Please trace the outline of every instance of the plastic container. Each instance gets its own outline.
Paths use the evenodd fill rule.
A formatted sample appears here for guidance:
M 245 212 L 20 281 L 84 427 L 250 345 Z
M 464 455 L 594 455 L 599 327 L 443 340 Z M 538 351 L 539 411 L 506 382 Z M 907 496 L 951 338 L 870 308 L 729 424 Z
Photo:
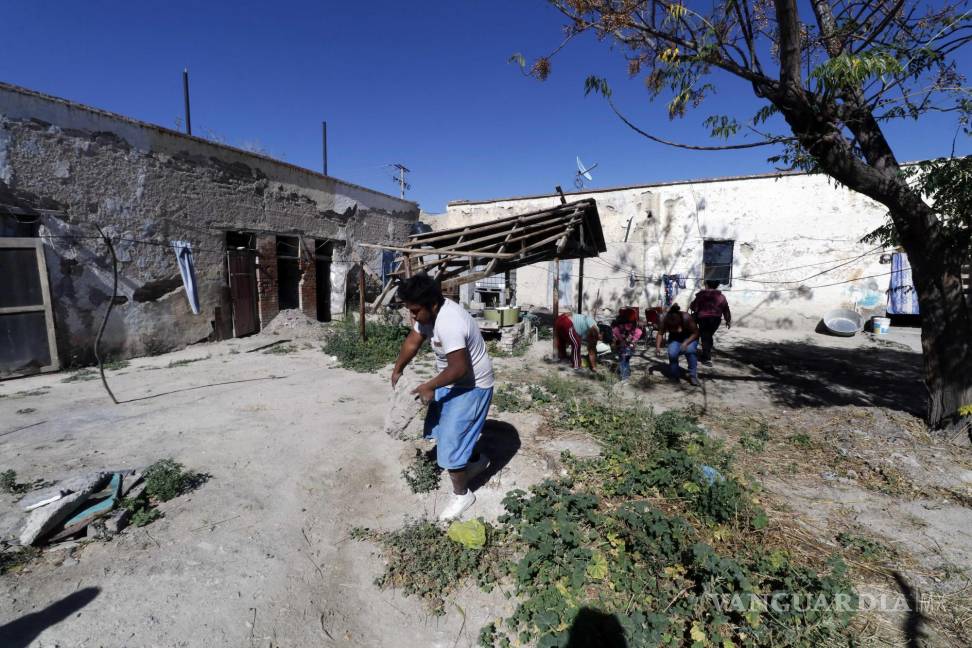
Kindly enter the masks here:
M 878 317 L 876 316 L 872 318 L 872 330 L 875 335 L 883 335 L 887 334 L 891 325 L 889 317 Z

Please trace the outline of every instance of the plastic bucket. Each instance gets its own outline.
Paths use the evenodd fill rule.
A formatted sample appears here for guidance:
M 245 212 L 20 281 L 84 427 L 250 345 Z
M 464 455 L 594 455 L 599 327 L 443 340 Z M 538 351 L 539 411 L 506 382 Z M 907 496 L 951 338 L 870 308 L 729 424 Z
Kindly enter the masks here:
M 872 321 L 872 329 L 874 334 L 881 335 L 887 334 L 891 325 L 889 317 L 874 317 Z

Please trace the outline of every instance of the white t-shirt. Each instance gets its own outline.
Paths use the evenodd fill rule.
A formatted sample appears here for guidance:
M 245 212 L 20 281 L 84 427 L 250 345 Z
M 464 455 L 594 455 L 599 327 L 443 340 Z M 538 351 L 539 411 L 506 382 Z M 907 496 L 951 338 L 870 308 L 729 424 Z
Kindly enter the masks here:
M 492 366 L 484 341 L 478 326 L 471 316 L 457 303 L 449 299 L 445 299 L 432 326 L 415 324 L 413 329 L 429 339 L 436 358 L 436 368 L 439 373 L 448 366 L 447 354 L 460 349 L 467 348 L 470 357 L 471 373 L 456 382 L 454 386 L 488 388 L 493 387 L 494 381 Z

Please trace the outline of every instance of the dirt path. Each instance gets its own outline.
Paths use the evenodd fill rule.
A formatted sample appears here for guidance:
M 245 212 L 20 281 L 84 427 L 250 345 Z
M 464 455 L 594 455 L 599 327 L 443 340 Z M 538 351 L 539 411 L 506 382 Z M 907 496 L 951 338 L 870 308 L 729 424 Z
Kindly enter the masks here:
M 240 352 L 263 340 L 197 346 L 175 354 L 133 361 L 128 368 L 108 374 L 122 405 L 110 405 L 98 380 L 63 383 L 66 373 L 0 384 L 0 450 L 4 469 L 15 469 L 21 480 L 54 479 L 86 470 L 144 465 L 167 456 L 212 476 L 199 490 L 161 506 L 166 518 L 141 529 L 132 529 L 111 541 L 48 552 L 21 572 L 0 576 L 0 635 L 12 630 L 4 625 L 33 614 L 29 625 L 41 631 L 36 646 L 269 646 L 344 645 L 454 646 L 462 628 L 462 645 L 473 645 L 479 626 L 496 613 L 490 600 L 473 590 L 456 602 L 467 611 L 465 625 L 459 613 L 432 620 L 417 603 L 371 585 L 381 566 L 368 544 L 348 540 L 351 526 L 395 528 L 408 516 L 432 515 L 446 492 L 416 497 L 399 475 L 414 447 L 380 434 L 388 387 L 385 375 L 357 374 L 335 367 L 317 347 L 282 355 Z M 495 517 L 506 489 L 529 484 L 548 472 L 546 459 L 531 438 L 537 419 L 519 416 L 515 426 L 493 424 L 487 439 L 502 447 L 527 445 L 531 450 L 512 453 L 505 468 L 481 490 L 477 513 Z M 0 535 L 8 535 L 17 516 L 0 517 Z M 0 509 L 10 512 L 14 499 L 3 494 Z M 96 587 L 93 600 L 70 596 Z

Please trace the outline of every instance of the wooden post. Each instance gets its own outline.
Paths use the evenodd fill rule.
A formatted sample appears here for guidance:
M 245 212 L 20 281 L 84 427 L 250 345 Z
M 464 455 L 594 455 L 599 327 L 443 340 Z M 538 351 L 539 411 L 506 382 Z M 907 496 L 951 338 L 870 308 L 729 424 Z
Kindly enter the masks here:
M 576 310 L 580 313 L 584 312 L 583 296 L 584 264 L 584 259 L 582 256 L 579 260 L 578 294 L 577 299 L 577 305 Z
M 364 265 L 363 263 L 359 265 L 359 275 L 358 279 L 359 297 L 360 334 L 362 342 L 367 340 L 366 332 L 365 307 L 366 306 L 365 291 L 366 287 Z
M 554 259 L 554 277 L 552 293 L 553 338 L 553 345 L 554 359 L 558 359 L 559 350 L 557 328 L 556 326 L 559 315 L 559 292 L 560 270 L 560 262 L 559 257 Z

